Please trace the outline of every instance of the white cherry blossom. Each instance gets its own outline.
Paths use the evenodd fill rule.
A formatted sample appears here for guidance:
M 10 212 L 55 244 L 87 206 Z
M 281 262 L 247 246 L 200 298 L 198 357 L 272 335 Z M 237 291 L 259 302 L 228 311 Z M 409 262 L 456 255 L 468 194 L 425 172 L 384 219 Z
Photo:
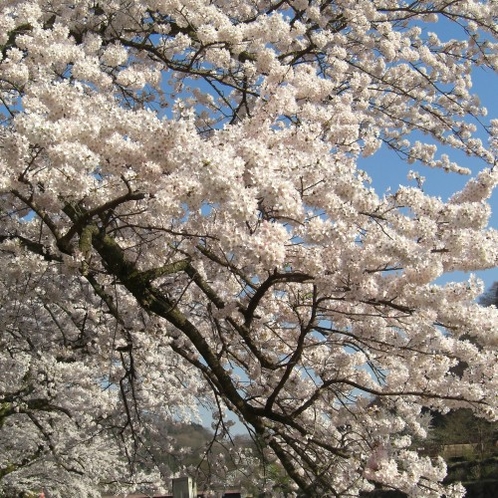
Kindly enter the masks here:
M 227 413 L 234 412 L 273 462 L 307 496 L 354 496 L 377 487 L 397 488 L 413 497 L 463 496 L 462 486 L 444 486 L 445 463 L 418 455 L 411 442 L 427 435 L 426 413 L 464 407 L 492 420 L 498 416 L 497 310 L 475 303 L 483 285 L 472 276 L 467 283 L 437 283 L 446 272 L 492 269 L 498 262 L 498 231 L 488 227 L 491 213 L 488 202 L 498 180 L 495 164 L 498 126 L 472 91 L 473 70 L 497 71 L 497 2 L 365 0 L 307 1 L 188 0 L 88 1 L 8 0 L 0 12 L 0 255 L 3 270 L 0 281 L 0 402 L 0 495 L 47 489 L 55 496 L 98 496 L 102 490 L 164 490 L 173 471 L 151 459 L 151 449 L 169 422 L 198 419 L 197 407 L 206 405 L 215 415 L 216 439 L 231 431 Z M 363 157 L 374 163 L 381 148 L 394 150 L 410 181 L 391 192 L 377 191 L 363 167 Z M 441 168 L 451 175 L 468 174 L 477 162 L 483 166 L 448 201 L 424 192 L 424 167 Z

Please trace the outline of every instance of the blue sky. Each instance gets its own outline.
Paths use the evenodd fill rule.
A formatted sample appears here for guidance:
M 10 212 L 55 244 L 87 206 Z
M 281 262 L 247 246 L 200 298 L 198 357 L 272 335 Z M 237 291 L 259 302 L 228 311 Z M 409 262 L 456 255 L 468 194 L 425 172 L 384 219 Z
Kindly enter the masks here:
M 415 185 L 415 181 L 409 181 L 407 177 L 410 170 L 419 172 L 421 176 L 425 177 L 424 191 L 429 194 L 446 200 L 454 193 L 462 189 L 465 184 L 471 177 L 454 173 L 448 173 L 438 169 L 432 169 L 416 164 L 408 165 L 384 146 L 378 153 L 360 163 L 360 167 L 364 168 L 372 178 L 372 185 L 379 195 L 389 188 L 394 192 L 399 185 Z M 477 69 L 473 76 L 473 92 L 479 96 L 482 104 L 489 110 L 485 122 L 498 117 L 498 101 L 496 97 L 498 90 L 498 75 L 489 70 Z M 472 177 L 485 167 L 484 162 L 474 158 L 470 158 L 458 152 L 451 154 L 452 159 L 460 160 L 460 165 L 472 169 Z M 489 288 L 494 281 L 498 281 L 498 267 L 488 270 L 474 273 L 485 282 L 485 287 Z M 498 230 L 498 188 L 489 201 L 493 212 L 489 226 Z M 470 274 L 455 272 L 444 276 L 438 281 L 442 283 L 454 280 L 460 281 L 468 279 Z M 484 132 L 479 135 L 483 142 L 487 143 L 487 137 Z

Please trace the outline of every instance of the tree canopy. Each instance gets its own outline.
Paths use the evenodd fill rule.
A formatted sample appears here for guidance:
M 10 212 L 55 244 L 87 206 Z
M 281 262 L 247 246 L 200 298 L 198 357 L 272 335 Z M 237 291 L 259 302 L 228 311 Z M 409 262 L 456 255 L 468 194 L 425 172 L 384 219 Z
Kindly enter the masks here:
M 471 87 L 473 70 L 498 70 L 498 2 L 463 0 L 185 0 L 5 0 L 0 10 L 0 259 L 0 372 L 0 495 L 47 488 L 56 496 L 97 496 L 104 487 L 164 487 L 171 475 L 155 464 L 149 444 L 167 421 L 188 420 L 200 405 L 212 410 L 216 438 L 230 431 L 229 411 L 236 414 L 267 455 L 306 497 L 355 496 L 378 487 L 398 489 L 414 497 L 463 496 L 460 485 L 444 486 L 445 462 L 417 454 L 410 442 L 427 434 L 424 412 L 465 408 L 492 421 L 498 415 L 497 308 L 476 303 L 483 286 L 474 276 L 464 283 L 436 283 L 445 272 L 483 270 L 498 265 L 498 232 L 489 227 L 489 198 L 498 180 L 495 164 L 498 120 L 489 119 Z M 440 168 L 453 175 L 470 173 L 463 157 L 480 161 L 483 168 L 447 200 L 426 194 L 417 171 L 394 192 L 376 191 L 361 163 L 384 147 L 395 152 L 402 167 Z

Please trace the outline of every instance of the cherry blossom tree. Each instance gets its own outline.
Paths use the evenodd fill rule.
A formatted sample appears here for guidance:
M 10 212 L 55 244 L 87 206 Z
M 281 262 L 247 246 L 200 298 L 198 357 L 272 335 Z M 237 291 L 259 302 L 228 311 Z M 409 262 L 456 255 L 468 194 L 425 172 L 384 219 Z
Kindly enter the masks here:
M 188 418 L 201 403 L 212 408 L 217 437 L 226 437 L 229 411 L 235 413 L 304 496 L 353 496 L 377 488 L 398 489 L 412 496 L 462 496 L 463 487 L 444 487 L 445 462 L 417 455 L 411 439 L 426 436 L 423 410 L 472 409 L 478 416 L 496 419 L 498 381 L 496 309 L 475 303 L 483 285 L 472 276 L 467 283 L 435 283 L 446 272 L 491 269 L 498 261 L 498 232 L 487 227 L 491 209 L 487 202 L 498 179 L 494 165 L 498 139 L 498 121 L 490 120 L 471 88 L 473 71 L 498 69 L 497 2 L 462 0 L 266 0 L 107 0 L 5 0 L 0 15 L 0 89 L 2 125 L 0 132 L 1 283 L 0 416 L 0 489 L 28 490 L 47 480 L 53 491 L 65 495 L 60 483 L 74 482 L 73 496 L 93 496 L 104 483 L 159 482 L 168 477 L 147 463 L 143 432 L 161 428 L 156 422 Z M 447 201 L 427 194 L 419 180 L 385 193 L 374 190 L 361 160 L 389 148 L 410 165 L 444 169 L 450 175 L 471 173 L 461 156 L 480 162 L 483 168 Z

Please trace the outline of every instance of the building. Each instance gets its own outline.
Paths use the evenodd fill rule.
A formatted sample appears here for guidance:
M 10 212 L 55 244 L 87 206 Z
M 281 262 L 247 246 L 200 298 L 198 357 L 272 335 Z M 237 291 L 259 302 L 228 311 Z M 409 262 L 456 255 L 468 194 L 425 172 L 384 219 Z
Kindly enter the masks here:
M 181 477 L 179 478 L 172 479 L 172 494 L 164 495 L 157 495 L 149 496 L 142 494 L 116 495 L 114 496 L 105 496 L 102 498 L 242 498 L 242 493 L 238 490 L 229 490 L 213 492 L 206 495 L 203 493 L 198 494 L 195 480 L 190 477 Z

